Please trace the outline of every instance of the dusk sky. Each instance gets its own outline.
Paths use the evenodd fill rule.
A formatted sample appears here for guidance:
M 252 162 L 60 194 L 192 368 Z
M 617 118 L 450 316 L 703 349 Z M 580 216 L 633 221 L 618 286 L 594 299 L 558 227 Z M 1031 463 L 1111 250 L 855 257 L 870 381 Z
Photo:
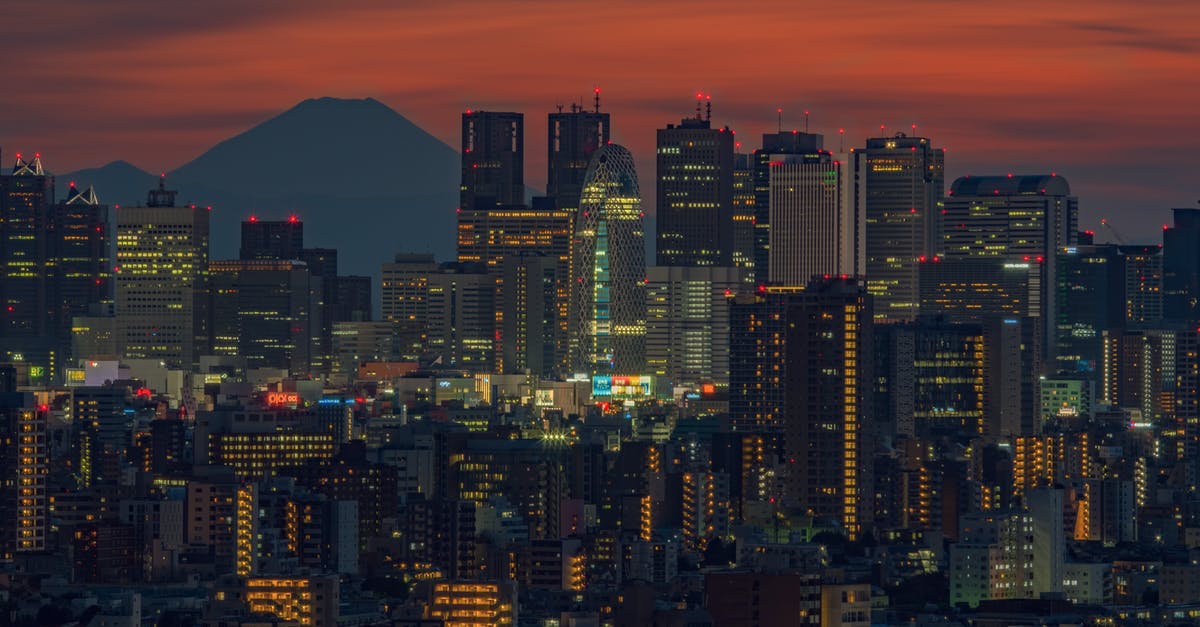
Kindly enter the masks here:
M 912 123 L 947 151 L 947 182 L 962 174 L 1054 171 L 1067 176 L 1080 200 L 1082 225 L 1093 228 L 1106 215 L 1129 237 L 1154 237 L 1170 206 L 1197 207 L 1200 123 L 1200 2 L 1193 0 L 968 3 L 927 0 L 858 3 L 661 1 L 527 2 L 374 2 L 242 1 L 152 2 L 10 2 L 0 23 L 1 84 L 0 139 L 6 168 L 14 153 L 41 151 L 47 166 L 58 173 L 124 158 L 151 172 L 174 169 L 220 141 L 313 96 L 375 97 L 456 148 L 461 109 L 522 110 L 526 115 L 527 184 L 544 186 L 545 116 L 556 104 L 589 97 L 595 84 L 603 88 L 603 109 L 613 114 L 614 140 L 632 148 L 644 177 L 652 171 L 655 129 L 692 112 L 696 90 L 713 95 L 713 122 L 734 127 L 748 152 L 776 125 L 776 107 L 784 107 L 785 128 L 803 128 L 803 110 L 811 111 L 811 131 L 826 133 L 826 147 L 838 148 L 838 128 L 845 128 L 847 148 L 880 131 L 909 131 Z

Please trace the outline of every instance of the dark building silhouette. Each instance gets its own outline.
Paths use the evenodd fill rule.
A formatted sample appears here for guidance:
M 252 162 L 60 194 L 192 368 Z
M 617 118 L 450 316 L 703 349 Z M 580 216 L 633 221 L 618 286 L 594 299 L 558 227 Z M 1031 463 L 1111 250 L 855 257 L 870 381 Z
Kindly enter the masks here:
M 287 260 L 300 259 L 303 246 L 303 222 L 293 215 L 286 220 L 275 221 L 261 220 L 254 216 L 241 223 L 241 246 L 239 258 L 243 260 Z
M 524 154 L 523 114 L 510 112 L 476 111 L 469 110 L 462 115 L 462 168 L 460 192 L 460 209 L 473 209 L 478 205 L 519 205 L 525 202 L 524 178 L 523 174 Z
M 656 266 L 732 266 L 734 138 L 730 128 L 713 129 L 709 119 L 701 117 L 698 109 L 696 117 L 683 119 L 678 125 L 672 124 L 657 131 L 657 177 Z
M 55 202 L 54 177 L 44 171 L 39 156 L 27 162 L 19 156 L 10 174 L 0 176 L 0 285 L 0 359 L 22 361 L 30 365 L 30 381 L 43 384 L 58 381 L 64 367 L 69 365 L 73 318 L 100 312 L 99 308 L 112 302 L 110 235 L 108 207 L 100 203 L 93 189 L 80 190 L 71 183 L 66 201 Z
M 814 279 L 802 294 L 787 304 L 784 388 L 784 448 L 789 466 L 787 501 L 791 505 L 838 522 L 850 538 L 855 538 L 872 525 L 871 472 L 873 429 L 871 410 L 873 319 L 871 298 L 860 279 Z
M 1174 208 L 1173 213 L 1173 225 L 1163 230 L 1163 317 L 1170 321 L 1194 324 L 1200 321 L 1200 209 Z
M 560 210 L 573 211 L 578 208 L 587 168 L 592 155 L 603 146 L 609 143 L 611 127 L 609 114 L 599 112 L 599 88 L 595 88 L 596 100 L 594 110 L 589 111 L 577 104 L 571 104 L 569 110 L 548 114 L 548 173 L 546 194 Z

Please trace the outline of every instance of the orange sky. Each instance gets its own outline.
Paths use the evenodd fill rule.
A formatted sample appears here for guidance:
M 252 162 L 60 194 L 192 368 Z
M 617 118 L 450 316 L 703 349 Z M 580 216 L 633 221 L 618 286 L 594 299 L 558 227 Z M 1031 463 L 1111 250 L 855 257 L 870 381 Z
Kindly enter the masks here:
M 124 158 L 149 171 L 172 170 L 213 144 L 307 98 L 321 96 L 376 97 L 455 147 L 461 110 L 468 107 L 525 111 L 528 183 L 544 185 L 545 112 L 603 87 L 605 109 L 613 114 L 614 140 L 631 146 L 644 174 L 652 169 L 654 129 L 690 113 L 697 89 L 713 95 L 715 123 L 731 125 L 750 151 L 761 133 L 775 128 L 775 107 L 784 106 L 787 128 L 803 126 L 803 110 L 811 110 L 811 128 L 836 149 L 839 126 L 852 146 L 884 124 L 891 130 L 908 130 L 912 123 L 947 149 L 947 174 L 1053 170 L 1067 176 L 1083 205 L 1085 226 L 1114 215 L 1131 235 L 1153 235 L 1168 206 L 1195 206 L 1200 119 L 1200 1 L 1188 0 L 1061 2 L 955 2 L 939 0 L 900 2 L 531 1 L 502 3 L 475 0 L 346 2 L 291 0 L 169 2 L 78 0 L 16 3 L 6 6 L 0 28 L 0 141 L 6 162 L 15 151 L 42 152 L 48 167 L 60 172 Z

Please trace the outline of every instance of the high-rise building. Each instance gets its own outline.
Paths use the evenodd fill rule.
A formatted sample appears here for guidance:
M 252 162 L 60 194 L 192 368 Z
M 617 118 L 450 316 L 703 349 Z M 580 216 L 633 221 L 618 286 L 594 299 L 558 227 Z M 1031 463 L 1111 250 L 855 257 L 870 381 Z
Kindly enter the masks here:
M 730 305 L 741 284 L 742 273 L 738 268 L 720 267 L 654 267 L 647 268 L 646 341 L 646 357 L 647 371 L 673 387 L 696 386 L 706 383 L 726 387 L 729 377 Z
M 863 272 L 862 241 L 865 224 L 856 201 L 855 178 L 845 156 L 820 151 L 812 154 L 779 154 L 769 163 L 768 218 L 770 226 L 767 281 L 772 284 L 806 285 L 813 276 L 836 275 L 860 276 Z
M 1082 245 L 1064 247 L 1058 255 L 1053 297 L 1057 300 L 1055 307 L 1056 319 L 1048 322 L 1055 326 L 1054 333 L 1056 362 L 1053 367 L 1057 372 L 1085 374 L 1093 381 L 1102 370 L 1103 344 L 1104 331 L 1119 332 L 1125 328 L 1127 310 L 1131 308 L 1123 293 L 1128 279 L 1124 264 L 1126 257 L 1116 245 Z
M 427 348 L 435 364 L 445 368 L 463 370 L 476 373 L 494 372 L 495 357 L 494 339 L 496 326 L 495 315 L 496 284 L 494 276 L 486 272 L 485 267 L 479 264 L 444 263 L 437 272 L 429 276 L 426 300 L 427 320 Z
M 609 114 L 599 112 L 599 87 L 595 91 L 596 98 L 594 110 L 588 111 L 578 104 L 571 104 L 568 112 L 560 111 L 548 115 L 548 171 L 546 195 L 553 200 L 555 208 L 574 214 L 578 207 L 588 166 L 594 153 L 609 142 L 611 127 Z
M 657 169 L 656 266 L 730 266 L 732 262 L 733 236 L 733 197 L 734 143 L 733 133 L 729 128 L 713 129 L 709 119 L 701 117 L 698 108 L 697 115 L 657 131 Z
M 1063 176 L 1051 175 L 961 177 L 955 181 L 945 202 L 938 254 L 944 263 L 970 259 L 995 261 L 998 267 L 1024 263 L 1032 263 L 1025 315 L 1043 319 L 1042 343 L 1049 359 L 1056 347 L 1052 336 L 1056 314 L 1052 287 L 1057 274 L 1058 252 L 1077 243 L 1078 231 L 1078 199 L 1071 194 L 1069 185 Z
M 111 303 L 111 258 L 109 247 L 108 207 L 100 204 L 93 189 L 79 190 L 72 183 L 66 201 L 54 203 L 54 177 L 45 173 L 39 157 L 27 162 L 19 154 L 11 175 L 0 175 L 0 255 L 4 260 L 0 270 L 0 359 L 28 363 L 31 381 L 40 384 L 58 380 L 70 354 L 73 317 L 99 313 L 98 308 Z
M 49 467 L 48 407 L 37 405 L 32 394 L 0 389 L 0 499 L 0 561 L 10 562 L 16 553 L 40 552 L 46 549 L 49 517 L 47 487 Z
M 253 215 L 241 223 L 241 246 L 239 259 L 244 260 L 291 260 L 300 259 L 303 246 L 303 222 L 293 215 L 286 220 L 273 221 L 261 220 Z
M 622 146 L 609 143 L 595 154 L 588 169 L 575 226 L 574 250 L 575 268 L 571 302 L 572 342 L 570 363 L 573 371 L 592 374 L 638 374 L 645 369 L 645 337 L 646 329 L 644 219 L 636 171 L 631 153 Z
M 862 201 L 866 222 L 864 252 L 866 257 L 865 268 L 869 291 L 874 298 L 876 318 L 884 320 L 912 320 L 918 313 L 918 261 L 921 256 L 931 257 L 941 252 L 936 245 L 944 180 L 944 150 L 933 148 L 931 140 L 923 137 L 910 137 L 900 132 L 892 137 L 869 138 L 864 149 L 853 151 L 856 171 L 863 186 Z
M 1173 213 L 1173 224 L 1163 230 L 1163 317 L 1169 321 L 1193 324 L 1200 322 L 1200 209 L 1174 208 Z
M 3 339 L 46 336 L 52 308 L 47 297 L 54 267 L 49 237 L 51 208 L 54 204 L 54 177 L 44 171 L 39 155 L 27 162 L 18 154 L 11 175 L 0 176 L 0 209 L 3 213 L 0 225 L 0 252 L 3 256 L 3 279 L 0 283 L 0 290 L 4 303 Z
M 563 264 L 557 257 L 529 252 L 506 256 L 500 269 L 499 282 L 500 290 L 497 310 L 502 316 L 498 321 L 497 350 L 501 372 L 526 373 L 547 377 L 564 370 L 565 363 L 559 357 L 565 357 L 566 335 L 563 328 L 568 320 L 566 315 L 569 299 L 558 298 L 560 288 L 569 294 L 569 286 L 559 279 Z
M 1158 325 L 1163 318 L 1163 247 L 1154 245 L 1125 245 L 1117 247 L 1124 261 L 1125 279 L 1124 284 L 1125 320 L 1127 328 L 1148 328 Z
M 503 295 L 510 287 L 505 285 L 505 265 L 509 260 L 528 255 L 543 255 L 549 266 L 552 296 L 548 304 L 553 314 L 540 341 L 548 342 L 549 346 L 535 349 L 539 354 L 549 349 L 551 357 L 537 374 L 565 371 L 568 340 L 572 240 L 575 216 L 574 212 L 555 208 L 546 198 L 535 198 L 532 206 L 491 206 L 460 210 L 458 225 L 458 262 L 479 264 L 493 277 L 497 289 L 495 318 L 498 335 L 496 339 L 496 368 L 503 372 L 519 372 L 529 368 L 528 361 L 517 355 L 529 355 L 525 349 L 506 355 L 519 360 L 512 363 L 504 357 L 514 344 L 528 345 L 529 336 L 511 338 L 504 333 L 529 329 L 519 324 L 508 325 L 509 319 L 517 320 L 524 312 L 505 305 L 517 306 L 521 293 L 528 294 L 528 287 L 514 287 L 508 299 Z
M 755 264 L 755 246 L 756 226 L 755 207 L 756 199 L 754 162 L 754 155 L 740 152 L 740 142 L 735 142 L 735 156 L 732 180 L 732 227 L 733 231 L 732 242 L 731 265 L 741 270 L 743 282 L 753 285 L 756 281 Z
M 754 224 L 754 257 L 755 279 L 758 284 L 766 283 L 769 275 L 770 225 L 770 187 L 771 163 L 782 161 L 785 156 L 808 155 L 815 155 L 823 152 L 823 136 L 819 134 L 802 133 L 798 131 L 782 132 L 771 134 L 763 134 L 762 139 L 762 147 L 753 153 Z
M 860 279 L 816 279 L 786 307 L 786 327 L 784 411 L 785 450 L 788 460 L 788 498 L 792 505 L 839 522 L 850 538 L 857 538 L 872 521 L 871 477 L 872 442 L 871 403 L 873 321 L 871 299 Z
M 308 375 L 315 361 L 320 363 L 322 319 L 320 279 L 312 276 L 303 262 L 264 260 L 223 260 L 209 262 L 209 275 L 211 302 L 208 308 L 210 316 L 211 352 L 216 355 L 240 356 L 246 359 L 247 367 L 285 369 L 296 375 Z
M 776 446 L 783 435 L 785 390 L 787 383 L 785 354 L 788 337 L 787 313 L 789 304 L 798 300 L 804 291 L 802 286 L 762 286 L 753 294 L 737 294 L 730 310 L 730 389 L 729 398 L 731 426 L 735 431 L 768 434 Z
M 209 242 L 209 210 L 195 205 L 175 207 L 176 191 L 165 189 L 165 178 L 156 190 L 151 190 L 145 207 L 121 207 L 117 209 L 116 302 L 119 353 L 128 358 L 159 358 L 172 367 L 189 369 L 198 361 L 198 348 L 208 345 L 206 309 Z
M 459 209 L 474 209 L 478 206 L 503 205 L 519 205 L 525 203 L 523 133 L 523 113 L 467 110 L 462 116 L 462 167 Z
M 405 254 L 396 254 L 393 262 L 383 264 L 381 270 L 381 289 L 382 319 L 399 323 L 424 325 L 428 314 L 427 301 L 429 276 L 437 271 L 437 263 L 432 254 Z

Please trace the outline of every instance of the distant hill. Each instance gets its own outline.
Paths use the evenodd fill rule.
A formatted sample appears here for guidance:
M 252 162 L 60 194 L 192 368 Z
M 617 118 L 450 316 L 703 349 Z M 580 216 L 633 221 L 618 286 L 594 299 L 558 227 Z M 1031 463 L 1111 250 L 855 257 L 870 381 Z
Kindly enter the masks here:
M 307 99 L 289 110 L 215 146 L 167 175 L 168 187 L 179 190 L 179 201 L 212 205 L 212 258 L 235 258 L 240 240 L 240 222 L 253 213 L 264 219 L 280 219 L 294 212 L 305 222 L 305 246 L 338 248 L 341 274 L 378 274 L 380 264 L 390 260 L 396 252 L 431 252 L 444 261 L 453 259 L 460 162 L 458 152 L 375 99 Z M 102 201 L 110 203 L 144 202 L 146 190 L 157 183 L 156 176 L 119 161 L 100 168 L 59 175 L 60 184 L 94 185 Z
M 144 203 L 149 189 L 157 184 L 157 176 L 144 171 L 125 161 L 115 161 L 101 167 L 81 170 L 61 175 L 56 175 L 56 197 L 62 199 L 67 198 L 67 191 L 70 183 L 74 182 L 79 188 L 84 189 L 90 185 L 94 186 L 101 202 L 110 205 L 127 205 Z

